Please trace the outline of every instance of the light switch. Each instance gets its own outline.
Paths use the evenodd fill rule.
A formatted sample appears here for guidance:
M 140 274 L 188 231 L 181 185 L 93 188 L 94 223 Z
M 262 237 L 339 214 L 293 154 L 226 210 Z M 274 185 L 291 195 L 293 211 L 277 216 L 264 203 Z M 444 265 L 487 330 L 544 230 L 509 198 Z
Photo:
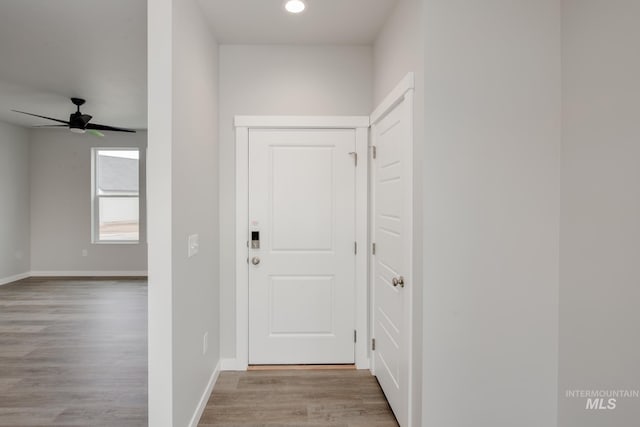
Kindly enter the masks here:
M 188 237 L 188 257 L 191 257 L 197 254 L 199 249 L 199 238 L 198 234 L 193 234 Z

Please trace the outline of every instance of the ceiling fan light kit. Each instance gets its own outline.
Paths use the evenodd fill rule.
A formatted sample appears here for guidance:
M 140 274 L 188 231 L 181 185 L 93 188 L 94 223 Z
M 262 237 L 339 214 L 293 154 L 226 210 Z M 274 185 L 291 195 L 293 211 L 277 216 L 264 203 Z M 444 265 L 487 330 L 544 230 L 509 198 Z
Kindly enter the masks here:
M 93 117 L 90 115 L 84 114 L 80 111 L 80 107 L 87 102 L 83 99 L 74 97 L 70 100 L 77 108 L 76 112 L 71 114 L 68 121 L 66 121 L 54 118 L 16 110 L 11 110 L 15 112 L 45 119 L 54 121 L 58 123 L 62 123 L 62 125 L 39 126 L 40 127 L 68 127 L 71 132 L 79 134 L 83 134 L 87 132 L 95 136 L 105 136 L 101 131 L 125 132 L 130 133 L 135 133 L 135 130 L 110 126 L 91 123 L 90 122 Z
M 77 106 L 77 112 L 70 115 L 69 124 L 69 128 L 71 132 L 80 134 L 84 134 L 86 130 L 86 126 L 93 117 L 89 115 L 85 115 L 80 112 L 80 108 L 86 101 L 80 98 L 71 98 L 72 103 Z

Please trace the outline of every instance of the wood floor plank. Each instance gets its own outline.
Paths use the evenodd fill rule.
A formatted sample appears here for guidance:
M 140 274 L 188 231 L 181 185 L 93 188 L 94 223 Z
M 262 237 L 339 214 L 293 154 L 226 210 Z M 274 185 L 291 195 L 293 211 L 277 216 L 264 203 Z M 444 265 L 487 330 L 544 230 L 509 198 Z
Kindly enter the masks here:
M 397 427 L 397 423 L 375 378 L 367 371 L 343 370 L 292 370 L 290 371 L 267 371 L 225 372 L 221 373 L 200 421 L 199 427 L 277 427 L 309 427 L 313 426 L 334 427 Z
M 105 426 L 130 427 L 147 425 L 147 317 L 146 281 L 141 280 L 108 280 L 80 278 L 66 279 L 36 278 L 0 287 L 0 426 Z M 367 371 L 350 370 L 267 370 L 247 372 L 222 372 L 200 421 L 200 427 L 398 427 L 376 380 Z
M 387 402 L 375 404 L 356 402 L 342 402 L 338 403 L 331 403 L 313 404 L 308 406 L 308 416 L 311 421 L 328 423 L 337 422 L 356 422 L 361 423 L 365 422 L 370 423 L 382 421 L 387 422 L 393 421 L 394 417 L 390 414 Z
M 235 406 L 223 407 L 219 406 L 207 407 L 202 416 L 201 421 L 207 423 L 221 424 L 260 423 L 272 423 L 276 422 L 280 423 L 295 419 L 307 419 L 307 409 L 305 404 L 271 404 L 253 403 L 251 411 L 247 411 L 245 407 Z
M 30 426 L 38 424 L 43 425 L 52 425 L 53 421 L 64 409 L 58 408 L 50 408 L 28 407 L 26 408 L 0 408 L 0 426 Z M 26 412 L 30 413 L 28 419 L 25 419 L 24 413 Z
M 33 333 L 39 333 L 43 331 L 48 326 L 44 325 L 15 325 L 8 324 L 4 325 L 0 325 L 0 334 L 20 334 Z
M 147 425 L 147 285 L 145 280 L 115 279 L 57 278 L 33 278 L 0 287 L 0 426 L 107 426 L 130 427 Z

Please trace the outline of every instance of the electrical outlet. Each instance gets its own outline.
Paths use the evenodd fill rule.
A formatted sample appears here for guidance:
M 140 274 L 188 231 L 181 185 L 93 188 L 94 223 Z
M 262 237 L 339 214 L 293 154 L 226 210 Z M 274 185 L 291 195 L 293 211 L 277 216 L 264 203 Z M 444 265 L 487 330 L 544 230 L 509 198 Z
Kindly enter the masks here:
M 199 250 L 199 236 L 198 234 L 188 235 L 188 257 L 191 257 L 197 254 Z
M 88 252 L 87 249 L 83 249 L 82 252 L 81 251 L 83 257 L 87 257 L 88 256 Z
M 203 336 L 203 347 L 202 349 L 203 355 L 207 355 L 206 354 L 208 350 L 208 332 L 205 332 Z

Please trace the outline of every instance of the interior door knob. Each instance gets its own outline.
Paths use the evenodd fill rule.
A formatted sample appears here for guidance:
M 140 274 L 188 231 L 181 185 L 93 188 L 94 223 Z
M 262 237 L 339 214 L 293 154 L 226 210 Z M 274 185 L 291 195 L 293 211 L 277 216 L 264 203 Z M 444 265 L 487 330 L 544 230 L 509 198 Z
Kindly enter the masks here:
M 393 277 L 392 279 L 392 283 L 394 287 L 400 286 L 400 287 L 404 288 L 404 280 L 403 276 L 399 276 L 397 277 Z
M 258 257 L 253 257 L 251 261 L 253 265 L 257 265 L 260 264 L 260 258 Z

